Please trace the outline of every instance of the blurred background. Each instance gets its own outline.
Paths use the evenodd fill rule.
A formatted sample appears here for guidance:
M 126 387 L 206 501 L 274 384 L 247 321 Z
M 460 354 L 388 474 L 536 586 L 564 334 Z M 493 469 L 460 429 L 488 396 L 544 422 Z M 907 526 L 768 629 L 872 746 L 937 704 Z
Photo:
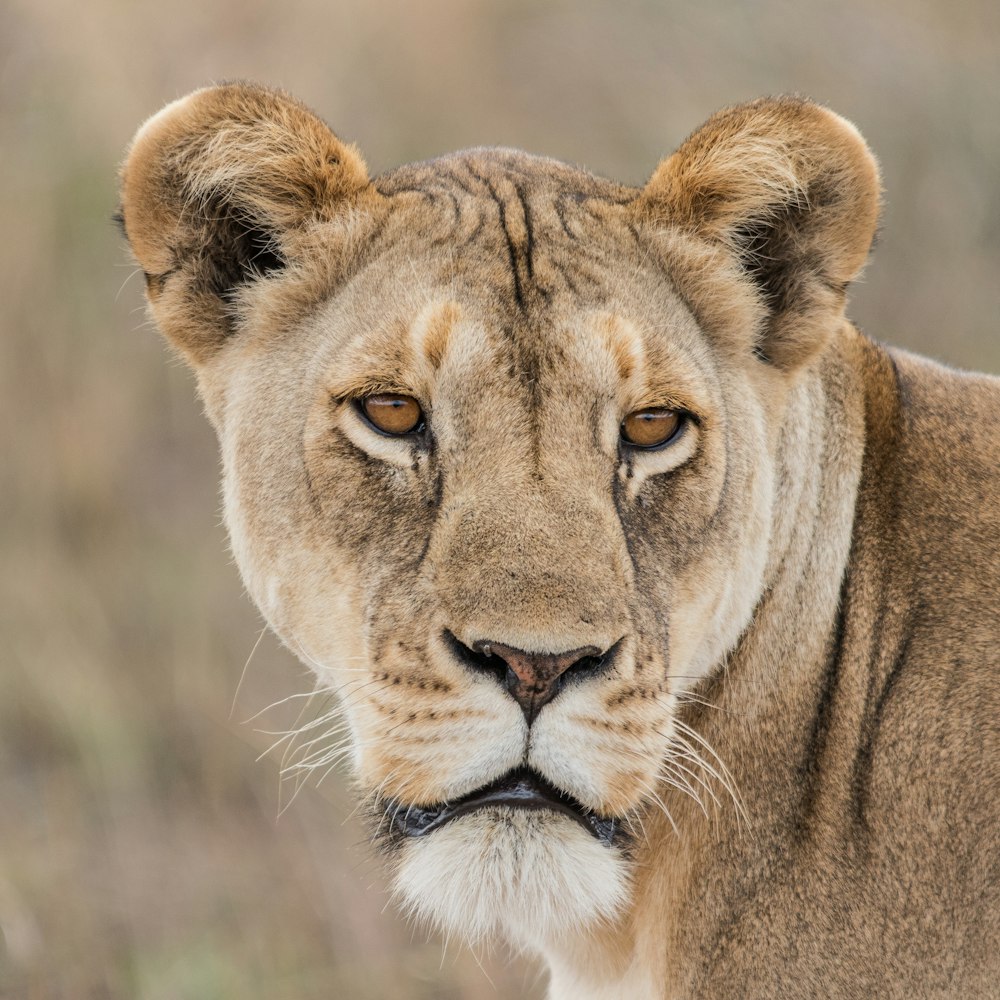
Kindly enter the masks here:
M 245 76 L 292 90 L 363 150 L 373 171 L 476 143 L 521 146 L 636 184 L 715 108 L 765 93 L 801 92 L 854 119 L 882 160 L 887 194 L 882 237 L 874 262 L 853 294 L 851 313 L 871 334 L 961 366 L 1000 371 L 1000 6 L 993 0 L 844 0 L 840 2 L 622 0 L 612 3 L 547 0 L 295 0 L 174 0 L 170 4 L 97 0 L 4 0 L 0 16 L 0 709 L 0 996 L 14 998 L 138 998 L 142 1000 L 541 997 L 544 983 L 537 966 L 502 952 L 474 955 L 409 926 L 387 905 L 380 866 L 370 858 L 345 774 L 332 773 L 288 807 L 273 735 L 295 720 L 296 703 L 268 705 L 311 687 L 305 671 L 265 632 L 257 615 L 244 596 L 220 526 L 215 445 L 187 374 L 144 319 L 141 286 L 113 225 L 117 164 L 138 123 L 168 101 L 208 82 Z

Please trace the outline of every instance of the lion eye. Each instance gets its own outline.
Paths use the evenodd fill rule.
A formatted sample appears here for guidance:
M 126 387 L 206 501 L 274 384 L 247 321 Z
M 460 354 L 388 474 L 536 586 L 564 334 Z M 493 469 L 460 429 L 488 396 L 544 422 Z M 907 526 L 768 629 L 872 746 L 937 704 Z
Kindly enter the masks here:
M 663 408 L 651 408 L 632 412 L 627 415 L 621 425 L 621 434 L 624 441 L 631 446 L 642 448 L 654 448 L 668 443 L 680 430 L 683 420 L 682 415 L 679 411 Z
M 360 398 L 358 405 L 363 415 L 374 428 L 386 434 L 395 435 L 404 435 L 422 429 L 424 419 L 422 410 L 417 400 L 409 396 L 399 394 L 383 393 Z

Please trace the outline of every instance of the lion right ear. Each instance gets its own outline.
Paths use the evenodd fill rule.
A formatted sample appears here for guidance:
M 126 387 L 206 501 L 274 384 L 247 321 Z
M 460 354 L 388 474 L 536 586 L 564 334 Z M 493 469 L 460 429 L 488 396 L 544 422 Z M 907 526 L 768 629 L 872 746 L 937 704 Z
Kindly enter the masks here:
M 304 260 L 315 227 L 333 220 L 369 185 L 366 167 L 357 150 L 341 142 L 319 118 L 286 95 L 249 84 L 230 84 L 199 90 L 165 107 L 138 130 L 121 172 L 121 218 L 129 244 L 146 277 L 147 294 L 156 322 L 191 364 L 203 364 L 235 332 L 241 291 Z
M 868 256 L 878 219 L 880 188 L 878 165 L 855 127 L 826 108 L 799 98 L 761 99 L 719 112 L 684 142 L 678 151 L 661 163 L 639 198 L 639 207 L 658 229 L 689 245 L 688 263 L 674 270 L 690 302 L 707 316 L 731 317 L 718 325 L 738 326 L 757 356 L 783 370 L 795 370 L 820 352 L 842 318 L 847 286 L 860 272 Z M 731 303 L 748 295 L 754 306 L 732 323 Z M 737 283 L 724 286 L 717 278 L 725 272 L 738 274 Z

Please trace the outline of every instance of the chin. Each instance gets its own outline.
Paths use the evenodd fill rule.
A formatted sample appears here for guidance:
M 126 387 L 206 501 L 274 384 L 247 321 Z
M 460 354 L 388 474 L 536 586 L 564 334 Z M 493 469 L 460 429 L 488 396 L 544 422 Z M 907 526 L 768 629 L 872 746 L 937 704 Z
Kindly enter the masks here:
M 483 809 L 464 815 L 424 836 L 406 838 L 396 845 L 394 890 L 404 909 L 418 918 L 435 924 L 447 937 L 455 936 L 473 944 L 502 937 L 519 949 L 534 950 L 614 920 L 627 904 L 630 890 L 627 863 L 619 847 L 601 840 L 565 814 L 544 810 L 526 810 L 503 806 Z

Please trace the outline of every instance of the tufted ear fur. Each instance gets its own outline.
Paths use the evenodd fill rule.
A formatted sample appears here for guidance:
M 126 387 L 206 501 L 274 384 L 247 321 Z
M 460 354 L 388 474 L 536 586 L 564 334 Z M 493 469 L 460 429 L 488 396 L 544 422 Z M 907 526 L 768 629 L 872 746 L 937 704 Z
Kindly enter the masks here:
M 336 217 L 368 184 L 367 170 L 357 150 L 341 142 L 322 121 L 291 97 L 250 84 L 230 84 L 199 90 L 167 106 L 143 125 L 133 141 L 121 172 L 121 219 L 133 253 L 145 273 L 149 303 L 160 328 L 189 361 L 197 365 L 209 359 L 235 330 L 239 295 L 251 285 L 305 260 L 316 228 Z
M 879 207 L 880 183 L 877 163 L 854 125 L 827 109 L 801 98 L 766 98 L 718 112 L 684 142 L 678 151 L 662 162 L 644 189 L 640 203 L 658 226 L 695 240 L 706 264 L 706 250 L 722 251 L 709 254 L 731 270 L 735 262 L 744 285 L 750 280 L 755 307 L 742 315 L 752 317 L 753 350 L 762 358 L 785 370 L 799 367 L 821 350 L 842 317 L 846 289 L 865 263 L 875 232 Z M 718 315 L 722 310 L 712 301 L 711 280 L 692 281 L 693 306 Z

